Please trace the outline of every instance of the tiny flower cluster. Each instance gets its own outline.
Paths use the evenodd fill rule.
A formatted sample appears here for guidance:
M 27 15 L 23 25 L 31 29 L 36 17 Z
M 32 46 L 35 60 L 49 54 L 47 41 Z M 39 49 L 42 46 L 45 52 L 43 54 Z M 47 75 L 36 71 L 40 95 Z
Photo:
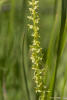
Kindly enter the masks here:
M 43 65 L 42 67 L 42 58 L 43 60 L 42 48 L 40 47 L 40 43 L 39 38 L 40 40 L 39 29 L 39 25 L 38 27 L 39 22 L 40 18 L 39 20 L 38 10 L 38 6 L 39 0 L 31 0 L 33 1 L 29 1 L 30 9 L 29 7 L 30 14 L 31 15 L 27 17 L 32 23 L 33 24 L 28 24 L 29 29 L 32 29 L 33 31 L 33 35 L 32 33 L 33 39 L 33 41 L 31 47 L 30 45 L 30 49 L 32 53 L 31 57 L 32 63 L 32 68 L 34 71 L 34 75 L 33 79 L 35 80 L 36 86 L 36 92 L 40 93 L 40 100 L 44 100 L 45 95 L 45 91 L 46 87 L 44 85 L 44 80 L 43 80 L 45 73 L 45 69 Z

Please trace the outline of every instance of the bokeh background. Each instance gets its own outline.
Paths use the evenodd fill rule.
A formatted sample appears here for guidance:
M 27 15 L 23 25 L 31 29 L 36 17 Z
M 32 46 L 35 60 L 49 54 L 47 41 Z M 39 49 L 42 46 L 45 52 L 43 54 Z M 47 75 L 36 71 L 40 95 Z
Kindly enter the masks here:
M 34 87 L 34 83 L 32 79 L 33 75 L 33 72 L 31 66 L 32 66 L 30 58 L 30 54 L 29 47 L 32 41 L 31 34 L 31 30 L 30 32 L 27 26 L 27 25 L 29 22 L 27 18 L 27 17 L 29 14 L 28 7 L 29 9 L 28 1 L 30 0 L 0 0 L 0 100 L 38 100 L 37 96 L 36 96 Z M 54 34 L 54 38 L 53 42 L 54 46 L 53 52 L 55 52 L 56 48 L 55 47 L 57 40 L 57 34 L 58 34 L 60 30 L 61 16 L 61 0 L 39 0 L 40 2 L 39 7 L 40 23 L 39 28 L 40 26 L 40 33 L 41 39 L 40 37 L 41 47 L 44 49 L 42 50 L 47 50 L 49 45 L 52 34 Z M 60 62 L 59 65 L 57 76 L 56 86 L 55 95 L 57 96 L 61 96 L 62 87 L 64 82 L 64 77 L 67 65 L 67 48 L 66 43 L 65 45 L 62 57 Z M 65 87 L 64 97 L 66 97 L 67 95 L 67 83 Z M 66 22 L 65 29 L 65 34 L 67 34 L 67 24 Z M 56 56 L 54 55 L 53 54 L 50 58 L 51 61 L 53 61 L 53 56 Z M 54 63 L 52 62 L 51 63 L 51 64 L 54 68 Z

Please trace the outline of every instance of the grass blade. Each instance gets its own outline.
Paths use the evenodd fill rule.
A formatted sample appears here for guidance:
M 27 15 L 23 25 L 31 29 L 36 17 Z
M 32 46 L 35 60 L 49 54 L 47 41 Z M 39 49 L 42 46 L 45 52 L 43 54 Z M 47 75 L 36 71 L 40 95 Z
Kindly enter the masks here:
M 57 54 L 56 63 L 55 72 L 54 76 L 55 74 L 54 78 L 54 82 L 53 86 L 52 97 L 54 97 L 55 86 L 57 73 L 59 62 L 61 57 L 62 51 L 64 47 L 63 45 L 62 47 L 62 43 L 65 42 L 61 40 L 63 40 L 65 25 L 66 19 L 66 9 L 64 5 L 64 0 L 62 0 L 62 7 L 61 20 L 61 24 L 60 31 L 58 45 Z

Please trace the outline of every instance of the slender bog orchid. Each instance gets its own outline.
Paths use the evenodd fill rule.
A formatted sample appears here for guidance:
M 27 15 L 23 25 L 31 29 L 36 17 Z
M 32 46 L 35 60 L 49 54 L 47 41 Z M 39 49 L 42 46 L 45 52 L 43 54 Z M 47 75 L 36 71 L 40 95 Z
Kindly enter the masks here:
M 36 88 L 35 90 L 37 91 L 35 92 L 39 94 L 39 100 L 44 100 L 45 98 L 45 89 L 46 89 L 44 77 L 45 77 L 46 70 L 42 64 L 43 64 L 42 59 L 43 59 L 42 48 L 40 46 L 40 42 L 39 27 L 39 21 L 40 19 L 38 13 L 39 4 L 39 0 L 31 0 L 33 1 L 29 1 L 29 6 L 30 6 L 29 10 L 30 12 L 30 16 L 27 16 L 27 17 L 31 22 L 33 24 L 28 24 L 29 29 L 32 29 L 33 33 L 32 31 L 33 42 L 32 40 L 32 45 L 30 47 L 31 52 L 32 52 L 31 56 L 32 64 L 32 68 L 34 71 L 34 77 L 33 78 L 35 82 Z

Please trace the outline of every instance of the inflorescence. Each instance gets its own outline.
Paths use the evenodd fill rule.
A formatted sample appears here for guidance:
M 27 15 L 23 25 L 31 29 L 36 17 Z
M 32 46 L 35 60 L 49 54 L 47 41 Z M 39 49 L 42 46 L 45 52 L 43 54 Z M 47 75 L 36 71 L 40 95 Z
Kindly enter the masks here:
M 45 92 L 46 86 L 45 87 L 45 82 L 44 78 L 45 80 L 45 75 L 47 72 L 45 68 L 46 67 L 41 64 L 43 64 L 42 60 L 43 60 L 42 48 L 40 46 L 40 42 L 39 38 L 40 40 L 39 29 L 39 21 L 40 19 L 38 13 L 39 4 L 39 0 L 31 0 L 33 1 L 29 1 L 29 6 L 30 6 L 29 10 L 30 12 L 30 16 L 26 17 L 31 21 L 32 24 L 28 24 L 29 30 L 30 28 L 33 32 L 32 33 L 33 41 L 31 46 L 30 47 L 31 52 L 32 52 L 31 56 L 32 64 L 32 68 L 34 71 L 34 77 L 33 78 L 35 82 L 36 86 L 36 92 L 39 93 L 40 97 L 39 96 L 39 100 L 44 100 L 45 96 Z

